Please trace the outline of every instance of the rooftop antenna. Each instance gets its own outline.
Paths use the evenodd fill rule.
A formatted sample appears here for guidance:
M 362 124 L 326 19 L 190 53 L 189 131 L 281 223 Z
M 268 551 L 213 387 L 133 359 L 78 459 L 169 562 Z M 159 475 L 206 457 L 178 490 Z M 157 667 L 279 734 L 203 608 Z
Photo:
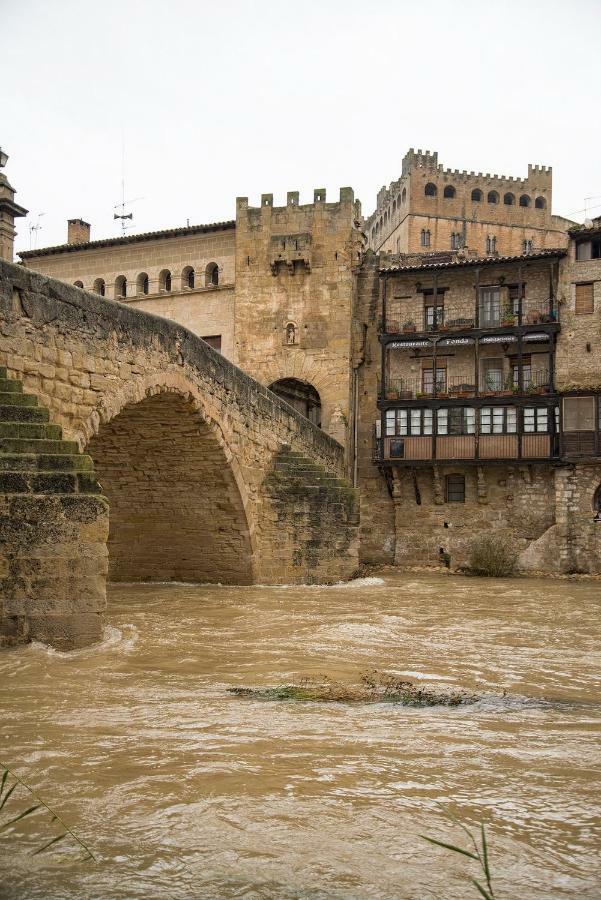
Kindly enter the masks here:
M 585 221 L 589 219 L 588 210 L 589 201 L 598 200 L 596 199 L 601 199 L 601 195 L 594 196 L 584 197 L 584 215 Z M 592 209 L 596 209 L 598 205 L 593 205 Z
M 36 223 L 32 223 L 29 225 L 30 243 L 30 250 L 37 248 L 38 233 L 43 227 L 40 222 L 40 218 L 46 214 L 42 212 L 37 214 L 37 219 Z
M 121 221 L 122 236 L 129 229 L 134 227 L 133 222 L 133 212 L 126 213 L 126 207 L 145 198 L 141 197 L 126 201 L 125 198 L 125 149 L 124 134 L 122 130 L 122 167 L 121 190 L 122 198 L 120 203 L 114 205 L 113 209 L 120 211 L 114 212 L 113 219 Z M 126 225 L 127 219 L 133 224 Z

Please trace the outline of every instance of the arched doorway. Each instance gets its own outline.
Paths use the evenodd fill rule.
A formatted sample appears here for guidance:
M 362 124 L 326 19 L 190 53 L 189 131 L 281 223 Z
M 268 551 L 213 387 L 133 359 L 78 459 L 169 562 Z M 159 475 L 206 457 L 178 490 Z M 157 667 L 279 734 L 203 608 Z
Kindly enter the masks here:
M 245 584 L 252 583 L 252 556 L 248 524 L 239 490 L 218 438 L 191 402 L 178 394 L 168 391 L 127 406 L 91 439 L 85 451 L 93 457 L 97 477 L 110 503 L 109 524 L 109 580 L 217 582 Z
M 318 391 L 309 383 L 293 378 L 285 378 L 270 384 L 269 389 L 316 425 L 321 428 L 321 401 Z

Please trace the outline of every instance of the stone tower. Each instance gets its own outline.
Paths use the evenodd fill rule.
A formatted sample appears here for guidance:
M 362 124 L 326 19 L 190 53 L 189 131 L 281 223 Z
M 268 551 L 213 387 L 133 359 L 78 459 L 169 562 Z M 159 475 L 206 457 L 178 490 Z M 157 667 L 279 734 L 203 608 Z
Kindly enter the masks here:
M 351 333 L 357 268 L 361 260 L 362 241 L 359 204 L 350 188 L 341 188 L 338 202 L 328 204 L 324 189 L 315 189 L 313 203 L 300 205 L 298 192 L 288 192 L 286 206 L 275 207 L 271 193 L 262 195 L 260 207 L 250 207 L 247 198 L 237 198 L 236 243 L 235 361 L 238 365 L 306 414 L 347 447 L 351 414 Z
M 14 225 L 15 218 L 27 216 L 28 211 L 14 201 L 15 191 L 4 174 L 0 171 L 0 258 L 13 262 L 13 249 L 16 232 Z M 8 155 L 0 149 L 0 168 L 3 168 L 8 160 Z

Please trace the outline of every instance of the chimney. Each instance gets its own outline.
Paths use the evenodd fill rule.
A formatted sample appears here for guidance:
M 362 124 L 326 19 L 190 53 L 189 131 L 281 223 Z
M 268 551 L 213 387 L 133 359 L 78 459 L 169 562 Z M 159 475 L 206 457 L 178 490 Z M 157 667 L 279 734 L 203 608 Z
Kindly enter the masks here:
M 90 224 L 80 219 L 68 220 L 68 231 L 67 244 L 82 244 L 90 241 Z

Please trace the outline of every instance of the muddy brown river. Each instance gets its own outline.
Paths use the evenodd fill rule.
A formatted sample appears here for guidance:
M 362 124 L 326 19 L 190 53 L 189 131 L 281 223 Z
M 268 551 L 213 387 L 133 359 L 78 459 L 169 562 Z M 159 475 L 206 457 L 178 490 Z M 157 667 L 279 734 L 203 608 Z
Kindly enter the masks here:
M 469 898 L 478 896 L 469 879 L 480 874 L 471 860 L 429 846 L 419 834 L 463 844 L 462 834 L 445 819 L 437 804 L 453 811 L 468 825 L 486 823 L 497 899 L 601 897 L 599 776 L 601 707 L 599 632 L 601 584 L 592 581 L 463 579 L 454 577 L 397 575 L 326 588 L 236 587 L 176 585 L 117 585 L 110 590 L 107 630 L 102 645 L 68 655 L 35 644 L 0 655 L 2 682 L 1 758 L 33 785 L 88 842 L 98 862 L 82 863 L 66 843 L 60 852 L 31 857 L 27 852 L 53 833 L 37 815 L 0 836 L 0 895 L 4 898 L 95 898 L 306 898 L 310 900 Z M 384 703 L 348 705 L 248 700 L 225 693 L 229 685 L 269 686 L 324 674 L 349 683 L 372 667 L 443 688 L 463 688 L 482 697 L 473 706 L 410 708 Z

